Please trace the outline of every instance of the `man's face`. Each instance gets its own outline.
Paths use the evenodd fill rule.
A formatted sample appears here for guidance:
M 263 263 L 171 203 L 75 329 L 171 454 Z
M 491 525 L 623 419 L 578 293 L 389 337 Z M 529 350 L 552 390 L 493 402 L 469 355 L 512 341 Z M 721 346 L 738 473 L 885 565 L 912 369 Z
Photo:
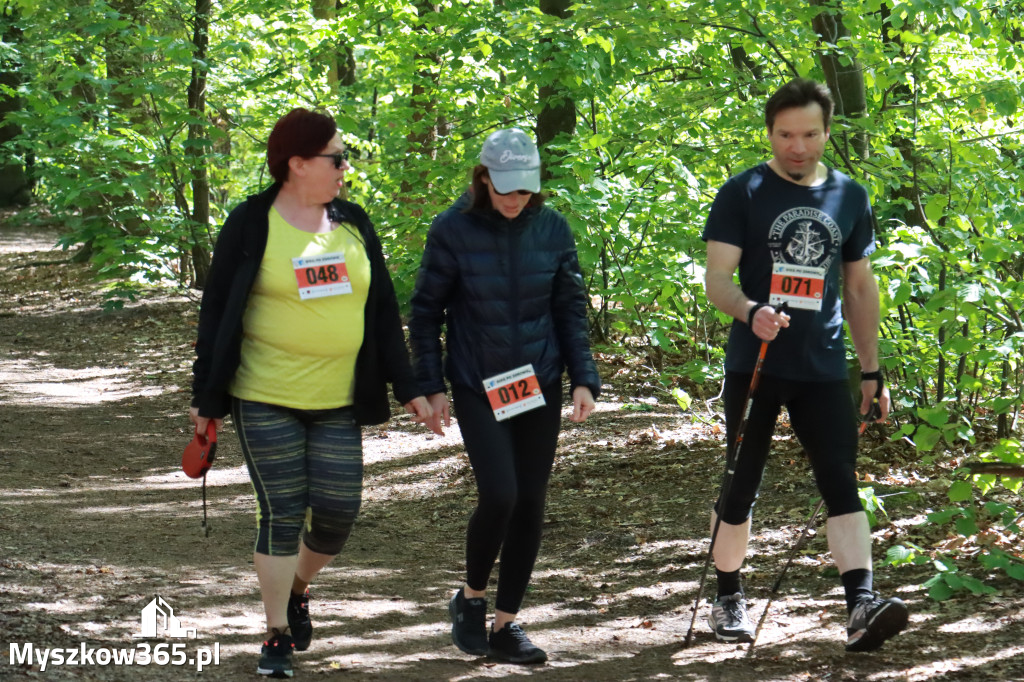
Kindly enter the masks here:
M 818 103 L 814 102 L 804 107 L 794 107 L 781 110 L 775 116 L 773 128 L 768 134 L 776 167 L 793 181 L 799 183 L 815 176 L 818 163 L 822 156 L 830 133 L 824 126 L 822 109 Z

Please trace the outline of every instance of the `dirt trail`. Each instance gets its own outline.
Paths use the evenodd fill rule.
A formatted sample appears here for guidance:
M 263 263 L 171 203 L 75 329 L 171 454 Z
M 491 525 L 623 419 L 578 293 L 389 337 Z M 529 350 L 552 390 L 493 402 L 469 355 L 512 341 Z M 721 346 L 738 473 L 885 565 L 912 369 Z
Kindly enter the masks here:
M 904 597 L 913 611 L 909 630 L 874 655 L 844 654 L 844 607 L 822 534 L 814 538 L 791 570 L 753 653 L 714 642 L 700 614 L 693 647 L 682 648 L 706 547 L 706 514 L 719 477 L 723 435 L 712 413 L 684 414 L 643 383 L 643 368 L 609 357 L 601 367 L 609 386 L 594 417 L 582 427 L 566 422 L 551 487 L 545 542 L 521 619 L 532 639 L 551 653 L 548 665 L 526 669 L 464 656 L 450 644 L 445 603 L 463 575 L 463 533 L 474 499 L 472 477 L 455 426 L 444 439 L 429 436 L 403 417 L 364 433 L 367 468 L 363 512 L 349 545 L 313 588 L 314 644 L 297 658 L 297 679 L 446 680 L 529 677 L 546 680 L 828 680 L 1024 679 L 1024 596 L 1011 584 L 995 595 L 931 603 L 918 584 L 929 575 L 917 569 L 879 569 L 877 589 Z M 102 291 L 82 265 L 52 263 L 68 257 L 53 247 L 55 233 L 0 227 L 0 632 L 4 635 L 0 677 L 19 679 L 253 679 L 263 615 L 251 563 L 254 503 L 230 424 L 208 483 L 210 535 L 202 533 L 200 486 L 179 471 L 180 453 L 189 436 L 185 414 L 196 304 L 184 298 L 157 294 L 115 313 L 101 313 Z M 803 524 L 815 493 L 796 446 L 784 436 L 770 468 L 758 507 L 754 555 L 745 574 L 755 619 L 790 544 Z M 216 646 L 220 659 L 198 675 L 192 666 L 41 665 L 23 660 L 28 643 L 34 648 L 157 649 L 188 659 Z M 141 639 L 143 610 L 159 595 L 185 628 L 196 628 L 197 639 Z M 884 549 L 921 516 L 917 510 L 891 503 L 892 523 L 876 532 L 876 546 Z M 918 510 L 940 502 L 923 483 L 913 497 Z M 881 487 L 889 467 L 867 464 Z

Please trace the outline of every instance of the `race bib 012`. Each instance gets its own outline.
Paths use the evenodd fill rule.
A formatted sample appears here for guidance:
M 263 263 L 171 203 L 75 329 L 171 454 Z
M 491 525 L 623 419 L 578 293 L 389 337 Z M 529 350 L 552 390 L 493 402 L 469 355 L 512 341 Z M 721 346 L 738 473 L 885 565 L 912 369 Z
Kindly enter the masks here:
M 497 420 L 501 421 L 546 404 L 532 365 L 531 364 L 482 380 L 490 404 Z

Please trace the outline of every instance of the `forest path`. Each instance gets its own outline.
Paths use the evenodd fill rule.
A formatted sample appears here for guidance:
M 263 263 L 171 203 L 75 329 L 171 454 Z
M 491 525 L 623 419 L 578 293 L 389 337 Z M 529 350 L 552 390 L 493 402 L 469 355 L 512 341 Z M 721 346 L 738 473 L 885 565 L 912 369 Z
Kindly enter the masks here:
M 446 601 L 462 579 L 465 525 L 475 500 L 472 477 L 455 424 L 444 438 L 430 436 L 403 416 L 364 432 L 366 478 L 363 512 L 349 545 L 311 590 L 315 638 L 310 650 L 296 656 L 296 678 L 384 680 L 467 680 L 526 677 L 541 680 L 827 680 L 1024 679 L 1024 596 L 1011 584 L 997 594 L 932 603 L 918 584 L 930 575 L 924 568 L 881 569 L 875 577 L 878 590 L 903 597 L 913 611 L 909 630 L 874 654 L 845 655 L 845 610 L 822 532 L 812 539 L 791 569 L 754 651 L 715 642 L 704 622 L 708 606 L 702 603 L 692 647 L 682 648 L 707 544 L 707 513 L 719 480 L 724 442 L 715 415 L 682 413 L 665 393 L 644 382 L 644 369 L 620 357 L 601 358 L 607 388 L 593 417 L 584 425 L 565 424 L 550 492 L 544 544 L 520 620 L 533 640 L 551 654 L 548 665 L 525 668 L 464 656 L 450 644 Z M 83 266 L 64 262 L 68 255 L 53 248 L 55 232 L 0 227 L 0 629 L 6 641 L 0 660 L 0 677 L 91 680 L 254 679 L 263 614 L 251 562 L 254 503 L 236 439 L 228 423 L 207 487 L 211 534 L 203 533 L 200 484 L 180 473 L 180 453 L 190 436 L 186 415 L 196 304 L 185 298 L 158 294 L 114 312 L 101 312 L 102 290 Z M 798 448 L 783 431 L 763 487 L 745 579 L 755 620 L 816 495 Z M 33 648 L 162 650 L 186 665 L 56 665 L 24 660 L 30 643 Z M 911 481 L 913 507 L 890 497 L 891 523 L 876 531 L 876 557 L 908 527 L 940 492 L 923 480 Z M 185 627 L 197 629 L 197 639 L 140 639 L 142 610 L 158 595 Z M 894 468 L 881 462 L 864 465 L 881 491 Z M 188 661 L 216 647 L 219 659 L 198 675 Z M 894 444 L 870 438 L 863 447 L 889 458 Z

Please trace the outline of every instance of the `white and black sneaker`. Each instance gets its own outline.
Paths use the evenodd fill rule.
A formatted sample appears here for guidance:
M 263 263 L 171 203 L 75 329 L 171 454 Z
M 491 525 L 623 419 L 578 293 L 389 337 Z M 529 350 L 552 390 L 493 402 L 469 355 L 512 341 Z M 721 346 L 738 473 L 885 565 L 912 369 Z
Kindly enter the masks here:
M 908 611 L 904 603 L 898 598 L 881 599 L 877 596 L 863 598 L 857 603 L 850 614 L 847 627 L 848 639 L 845 647 L 846 651 L 857 652 L 874 651 L 881 647 L 884 642 L 896 635 L 905 628 L 908 622 Z
M 719 596 L 713 603 L 712 610 L 707 622 L 714 632 L 717 639 L 724 642 L 753 642 L 754 628 L 746 613 L 746 603 L 741 592 L 731 595 Z

